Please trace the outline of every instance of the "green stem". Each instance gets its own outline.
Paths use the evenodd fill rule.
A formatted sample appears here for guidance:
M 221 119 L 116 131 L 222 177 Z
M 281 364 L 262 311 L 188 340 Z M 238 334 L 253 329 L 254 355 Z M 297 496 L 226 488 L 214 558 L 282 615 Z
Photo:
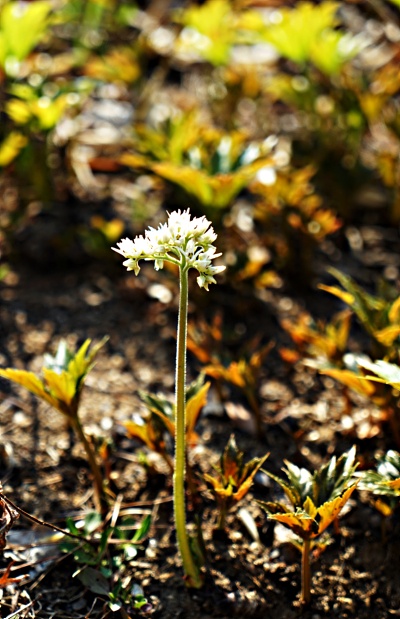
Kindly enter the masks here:
M 72 418 L 72 424 L 75 431 L 85 450 L 93 477 L 94 485 L 94 500 L 96 509 L 104 516 L 106 513 L 108 508 L 105 496 L 103 477 L 99 465 L 98 465 L 94 451 L 86 436 L 81 423 L 78 417 Z
M 302 590 L 301 599 L 304 604 L 309 604 L 311 600 L 311 584 L 310 561 L 310 540 L 304 538 L 302 548 Z
M 190 547 L 186 526 L 185 501 L 185 491 L 186 421 L 186 396 L 185 392 L 186 382 L 186 348 L 188 304 L 188 269 L 184 263 L 180 268 L 180 293 L 177 338 L 176 373 L 175 380 L 175 453 L 174 492 L 174 512 L 176 532 L 179 551 L 181 555 L 187 586 L 196 588 L 200 588 L 203 584 L 200 572 L 194 560 Z

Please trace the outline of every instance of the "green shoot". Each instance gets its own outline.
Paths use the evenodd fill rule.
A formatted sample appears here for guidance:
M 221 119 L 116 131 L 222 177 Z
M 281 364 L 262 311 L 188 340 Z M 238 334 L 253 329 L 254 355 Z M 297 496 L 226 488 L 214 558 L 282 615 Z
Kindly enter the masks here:
M 264 463 L 269 454 L 259 458 L 254 458 L 245 464 L 243 463 L 244 454 L 237 447 L 234 435 L 231 436 L 220 458 L 220 466 L 215 468 L 218 477 L 204 473 L 204 479 L 211 487 L 212 492 L 217 502 L 219 512 L 218 529 L 224 529 L 227 514 L 230 509 L 244 498 L 252 486 L 255 475 Z
M 349 452 L 344 454 L 339 458 L 334 457 L 326 464 L 312 473 L 285 460 L 287 481 L 265 471 L 271 478 L 279 484 L 289 502 L 289 505 L 283 503 L 258 501 L 259 505 L 267 512 L 269 518 L 278 521 L 293 531 L 302 541 L 302 586 L 301 599 L 304 604 L 308 604 L 311 599 L 311 585 L 310 552 L 314 539 L 319 537 L 338 517 L 340 512 L 354 491 L 358 482 L 353 480 L 354 473 L 357 467 L 354 463 L 355 457 L 355 446 Z
M 69 350 L 65 341 L 61 341 L 55 356 L 46 355 L 41 378 L 29 371 L 13 369 L 0 369 L 0 375 L 24 387 L 64 415 L 72 427 L 85 450 L 92 473 L 94 486 L 94 497 L 96 509 L 104 515 L 107 508 L 107 503 L 103 475 L 97 462 L 94 450 L 84 431 L 79 414 L 79 406 L 82 392 L 86 377 L 93 366 L 95 357 L 108 338 L 104 338 L 101 342 L 96 345 L 89 351 L 91 340 L 86 340 L 76 353 Z

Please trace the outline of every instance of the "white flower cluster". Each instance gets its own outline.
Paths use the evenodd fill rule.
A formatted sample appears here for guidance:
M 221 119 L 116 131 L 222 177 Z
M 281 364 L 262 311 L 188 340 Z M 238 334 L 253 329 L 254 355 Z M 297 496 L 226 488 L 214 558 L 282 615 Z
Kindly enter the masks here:
M 221 255 L 212 244 L 216 240 L 217 236 L 210 223 L 204 216 L 191 219 L 190 210 L 182 211 L 178 210 L 169 214 L 167 223 L 161 225 L 156 229 L 149 227 L 144 236 L 140 235 L 133 240 L 126 238 L 121 240 L 113 250 L 119 253 L 127 259 L 123 263 L 129 271 L 133 270 L 137 276 L 140 270 L 139 260 L 154 260 L 154 266 L 156 270 L 163 268 L 164 261 L 169 261 L 187 269 L 192 268 L 198 270 L 197 284 L 207 290 L 210 283 L 217 283 L 213 276 L 225 270 L 225 266 L 213 266 L 211 261 Z

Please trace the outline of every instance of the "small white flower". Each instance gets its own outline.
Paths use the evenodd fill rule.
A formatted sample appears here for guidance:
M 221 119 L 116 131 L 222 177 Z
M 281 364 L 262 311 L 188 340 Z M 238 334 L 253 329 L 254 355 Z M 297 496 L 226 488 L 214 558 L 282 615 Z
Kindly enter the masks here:
M 161 225 L 156 229 L 151 227 L 145 232 L 145 236 L 140 235 L 133 240 L 126 238 L 117 243 L 117 247 L 112 249 L 126 258 L 123 264 L 130 271 L 134 271 L 136 275 L 140 272 L 139 260 L 154 260 L 154 266 L 156 270 L 162 269 L 166 260 L 187 269 L 194 268 L 200 273 L 197 281 L 199 286 L 208 290 L 209 283 L 216 283 L 213 276 L 223 271 L 226 266 L 213 266 L 212 261 L 221 255 L 212 244 L 216 240 L 217 236 L 210 223 L 205 216 L 191 219 L 190 210 L 183 211 L 179 210 L 168 214 L 168 222 Z

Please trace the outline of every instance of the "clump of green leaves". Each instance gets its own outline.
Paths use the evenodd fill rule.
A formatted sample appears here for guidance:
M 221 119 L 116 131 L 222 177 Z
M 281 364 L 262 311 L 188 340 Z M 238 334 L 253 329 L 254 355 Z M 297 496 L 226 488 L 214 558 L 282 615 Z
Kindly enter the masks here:
M 228 64 L 233 45 L 246 42 L 256 42 L 263 27 L 262 17 L 258 12 L 251 10 L 235 10 L 234 3 L 224 0 L 209 0 L 201 6 L 193 5 L 175 12 L 175 18 L 178 23 L 182 24 L 183 28 L 175 44 L 175 51 L 179 56 L 193 60 L 194 55 L 216 66 Z
M 356 487 L 358 482 L 352 478 L 357 467 L 355 463 L 355 446 L 349 451 L 338 458 L 334 457 L 319 469 L 311 473 L 306 469 L 298 467 L 292 463 L 285 461 L 285 472 L 287 480 L 282 479 L 265 470 L 269 476 L 280 485 L 290 505 L 279 502 L 270 502 L 258 501 L 259 505 L 267 512 L 268 518 L 278 521 L 293 531 L 302 540 L 300 545 L 302 554 L 302 589 L 301 598 L 304 603 L 309 603 L 311 598 L 310 550 L 319 543 L 315 541 L 338 517 L 340 512 L 349 499 Z
M 130 516 L 124 516 L 117 522 L 105 527 L 100 514 L 91 511 L 85 517 L 80 528 L 70 517 L 67 521 L 68 530 L 76 536 L 82 536 L 82 542 L 68 538 L 62 541 L 61 548 L 63 552 L 71 554 L 78 566 L 73 576 L 78 578 L 91 592 L 105 599 L 108 607 L 113 612 L 119 612 L 124 619 L 128 619 L 132 610 L 141 608 L 148 603 L 140 587 L 134 581 L 134 569 L 131 564 L 136 558 L 141 544 L 148 534 L 151 522 L 150 515 L 145 516 L 140 524 Z
M 173 437 L 175 433 L 175 407 L 173 403 L 162 395 L 148 393 L 142 391 L 138 393 L 148 410 L 143 419 L 143 423 L 128 420 L 123 423 L 130 437 L 138 439 L 152 451 L 159 454 L 165 461 L 171 473 L 173 472 L 173 465 L 171 457 L 168 451 L 166 436 Z M 204 383 L 204 375 L 200 374 L 197 380 L 193 381 L 186 389 L 186 444 L 193 447 L 197 442 L 198 438 L 195 428 L 201 412 L 207 401 L 207 396 L 210 385 L 209 381 Z
M 57 351 L 54 357 L 48 354 L 44 357 L 44 364 L 40 377 L 29 371 L 8 368 L 0 370 L 0 376 L 19 384 L 63 414 L 66 418 L 84 447 L 93 476 L 96 509 L 104 515 L 107 505 L 105 487 L 102 473 L 96 459 L 94 450 L 84 431 L 79 414 L 79 406 L 86 377 L 92 368 L 97 354 L 109 338 L 105 338 L 89 350 L 91 340 L 87 339 L 76 352 L 70 350 L 64 340 L 60 341 Z
M 254 458 L 245 464 L 244 461 L 244 453 L 238 449 L 233 433 L 220 457 L 220 464 L 215 469 L 217 476 L 208 474 L 204 474 L 204 479 L 210 486 L 217 503 L 219 512 L 218 525 L 218 529 L 224 529 L 227 514 L 230 509 L 244 498 L 252 486 L 255 475 L 264 463 L 269 454 L 259 458 Z
M 380 457 L 377 462 L 376 471 L 372 470 L 367 471 L 362 474 L 359 488 L 370 492 L 375 496 L 374 505 L 384 516 L 390 516 L 400 503 L 400 453 L 394 450 L 390 450 Z
M 148 124 L 136 124 L 132 151 L 121 155 L 120 163 L 136 169 L 146 169 L 184 191 L 188 195 L 196 200 L 206 210 L 227 208 L 242 189 L 248 185 L 258 170 L 269 162 L 268 153 L 264 152 L 262 146 L 250 143 L 247 135 L 240 131 L 224 131 L 202 121 L 198 109 L 193 109 L 186 112 L 178 111 L 157 127 L 153 127 Z
M 350 307 L 357 317 L 362 326 L 372 339 L 373 345 L 372 353 L 376 358 L 385 356 L 388 360 L 397 359 L 400 338 L 400 297 L 392 290 L 388 290 L 381 296 L 375 296 L 368 293 L 357 284 L 353 279 L 334 268 L 330 268 L 328 272 L 337 279 L 341 285 L 342 289 L 335 286 L 320 285 L 319 288 L 333 294 Z
M 263 33 L 264 40 L 272 44 L 282 56 L 301 65 L 311 64 L 327 75 L 338 73 L 343 64 L 355 56 L 363 46 L 361 40 L 342 31 L 337 28 L 339 21 L 337 17 L 337 10 L 340 4 L 336 2 L 326 1 L 316 5 L 310 2 L 301 2 L 292 8 L 279 8 L 279 20 L 267 25 Z
M 44 0 L 40 0 L 31 4 L 18 2 L 10 2 L 2 3 L 0 14 L 0 65 L 5 72 L 13 76 L 18 73 L 19 65 L 42 39 L 47 29 L 49 22 L 49 15 L 52 8 L 51 3 Z

